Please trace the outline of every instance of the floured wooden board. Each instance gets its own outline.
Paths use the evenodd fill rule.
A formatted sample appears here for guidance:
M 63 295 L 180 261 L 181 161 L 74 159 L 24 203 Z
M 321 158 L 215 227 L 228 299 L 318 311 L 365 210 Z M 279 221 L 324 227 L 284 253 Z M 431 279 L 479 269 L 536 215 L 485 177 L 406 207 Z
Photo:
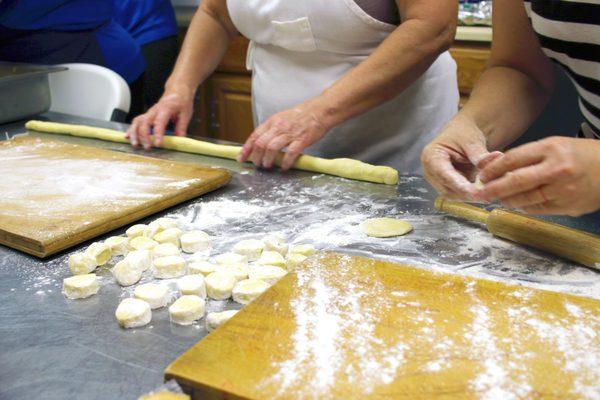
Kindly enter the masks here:
M 70 144 L 63 142 L 24 136 L 0 143 L 0 162 L 3 172 L 0 182 L 0 243 L 40 257 L 44 257 L 149 215 L 223 186 L 231 179 L 227 171 L 192 164 L 182 163 Z
M 425 270 L 373 260 L 329 253 L 312 257 L 296 274 L 290 274 L 220 328 L 202 340 L 167 368 L 166 378 L 175 378 L 192 392 L 194 399 L 545 399 L 600 399 L 600 301 Z

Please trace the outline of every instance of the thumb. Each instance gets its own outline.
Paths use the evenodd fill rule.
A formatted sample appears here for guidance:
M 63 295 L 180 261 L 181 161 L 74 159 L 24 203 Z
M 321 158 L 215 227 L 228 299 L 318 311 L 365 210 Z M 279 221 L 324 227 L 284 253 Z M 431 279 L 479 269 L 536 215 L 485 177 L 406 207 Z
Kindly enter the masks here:
M 471 164 L 478 168 L 484 162 L 485 162 L 491 153 L 488 150 L 484 141 L 475 141 L 468 143 L 464 144 L 463 147 L 466 156 Z

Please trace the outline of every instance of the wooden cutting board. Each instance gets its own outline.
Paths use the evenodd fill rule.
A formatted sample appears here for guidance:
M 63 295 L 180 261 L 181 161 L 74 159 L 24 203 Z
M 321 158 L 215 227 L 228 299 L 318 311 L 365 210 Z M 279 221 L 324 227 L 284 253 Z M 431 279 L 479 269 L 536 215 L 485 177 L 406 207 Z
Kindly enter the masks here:
M 22 136 L 0 143 L 0 161 L 3 171 L 0 181 L 0 243 L 40 257 L 47 256 L 187 200 L 216 189 L 228 183 L 231 175 L 225 170 L 140 156 L 34 137 Z
M 600 301 L 426 270 L 374 260 L 330 253 L 314 256 L 295 274 L 288 275 L 223 326 L 200 341 L 167 368 L 166 377 L 176 379 L 197 399 L 546 399 L 600 398 Z

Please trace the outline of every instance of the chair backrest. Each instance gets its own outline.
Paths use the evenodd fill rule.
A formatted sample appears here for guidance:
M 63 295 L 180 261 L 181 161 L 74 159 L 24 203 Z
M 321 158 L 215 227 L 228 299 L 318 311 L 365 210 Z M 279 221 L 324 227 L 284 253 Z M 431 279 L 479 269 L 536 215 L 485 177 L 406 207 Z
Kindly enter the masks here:
M 129 88 L 126 82 L 120 75 L 109 69 L 98 65 L 78 63 L 60 64 L 69 70 L 55 73 L 49 75 L 51 98 L 50 111 L 66 113 L 79 116 L 111 121 L 123 122 L 130 108 L 131 98 Z

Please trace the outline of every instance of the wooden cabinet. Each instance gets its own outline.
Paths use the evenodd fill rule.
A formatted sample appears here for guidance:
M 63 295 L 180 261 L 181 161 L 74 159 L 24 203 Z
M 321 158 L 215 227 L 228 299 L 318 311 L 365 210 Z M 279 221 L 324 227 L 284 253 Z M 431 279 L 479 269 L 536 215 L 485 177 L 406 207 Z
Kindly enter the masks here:
M 246 56 L 248 41 L 240 35 L 232 43 L 228 51 L 214 74 L 203 84 L 198 93 L 195 115 L 190 129 L 193 136 L 203 136 L 243 143 L 253 130 L 253 120 L 251 98 L 251 73 L 246 70 Z M 458 66 L 458 82 L 461 98 L 461 106 L 466 101 L 475 84 L 485 67 L 490 54 L 490 44 L 485 42 L 475 42 L 457 41 L 450 51 Z

